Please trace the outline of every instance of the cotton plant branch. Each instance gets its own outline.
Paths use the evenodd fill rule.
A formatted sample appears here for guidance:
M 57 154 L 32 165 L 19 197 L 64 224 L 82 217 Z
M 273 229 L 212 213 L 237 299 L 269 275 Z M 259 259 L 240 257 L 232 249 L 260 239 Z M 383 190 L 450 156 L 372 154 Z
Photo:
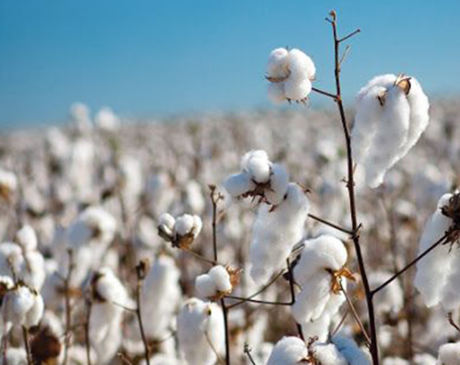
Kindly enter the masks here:
M 244 352 L 247 356 L 250 361 L 251 365 L 256 365 L 256 364 L 251 354 L 251 350 L 252 351 L 247 342 L 246 344 L 245 342 L 244 347 Z
M 142 316 L 141 300 L 142 288 L 143 282 L 148 270 L 147 265 L 145 261 L 141 261 L 136 267 L 137 284 L 136 287 L 136 315 L 138 322 L 142 340 L 144 347 L 144 352 L 146 363 L 148 365 L 150 365 L 150 353 L 149 346 L 145 332 L 144 327 Z
M 91 355 L 90 334 L 90 320 L 92 305 L 92 300 L 89 296 L 86 300 L 86 318 L 84 326 L 85 334 L 85 344 L 87 361 L 87 365 L 92 365 L 91 359 Z
M 29 334 L 28 329 L 24 326 L 22 326 L 22 330 L 24 345 L 25 348 L 27 361 L 28 365 L 32 365 L 34 364 L 33 361 L 30 347 Z
M 372 291 L 370 287 L 363 256 L 361 248 L 359 230 L 360 226 L 358 222 L 355 193 L 354 168 L 350 131 L 346 116 L 342 98 L 340 74 L 341 70 L 340 47 L 341 43 L 359 33 L 359 31 L 353 32 L 343 38 L 339 38 L 337 28 L 337 16 L 335 11 L 330 11 L 330 18 L 325 18 L 332 26 L 334 45 L 334 62 L 335 66 L 334 70 L 336 91 L 334 100 L 337 105 L 344 134 L 347 154 L 347 175 L 346 186 L 348 191 L 350 211 L 350 216 L 353 234 L 352 238 L 356 253 L 359 268 L 366 298 L 369 319 L 370 335 L 370 350 L 374 365 L 379 365 L 378 342 Z
M 340 283 L 340 288 L 344 295 L 351 312 L 356 322 L 359 326 L 365 338 L 368 345 L 369 346 L 371 342 L 370 338 L 362 322 L 352 301 L 347 292 Z
M 64 352 L 64 356 L 63 365 L 67 365 L 69 356 L 68 356 L 71 343 L 70 338 L 71 340 L 72 318 L 72 305 L 70 293 L 71 289 L 70 286 L 72 274 L 75 266 L 73 259 L 73 253 L 72 249 L 68 249 L 68 257 L 69 263 L 68 268 L 67 275 L 64 280 L 65 318 L 65 329 Z
M 457 324 L 455 322 L 453 318 L 453 314 L 451 313 L 450 312 L 447 316 L 449 324 L 458 332 L 460 333 L 460 326 Z
M 328 226 L 333 228 L 337 230 L 347 234 L 351 236 L 353 235 L 353 232 L 336 224 L 329 221 L 325 219 L 309 213 L 308 216 L 308 217 L 321 223 Z
M 287 263 L 288 275 L 289 282 L 291 295 L 291 299 L 292 305 L 295 304 L 295 285 L 293 273 L 292 269 L 292 265 L 290 263 L 289 259 L 287 259 Z M 303 336 L 302 326 L 298 323 L 296 321 L 296 325 L 299 336 L 303 341 L 305 341 L 304 334 Z
M 223 195 L 217 190 L 216 186 L 212 185 L 209 185 L 211 202 L 212 202 L 212 241 L 213 245 L 214 261 L 218 263 L 217 235 L 217 206 L 219 201 L 223 199 Z M 230 338 L 228 318 L 228 312 L 230 308 L 226 307 L 225 298 L 221 298 L 220 302 L 222 309 L 224 322 L 225 334 L 225 349 L 226 353 L 225 364 L 230 365 L 231 361 L 230 346 Z

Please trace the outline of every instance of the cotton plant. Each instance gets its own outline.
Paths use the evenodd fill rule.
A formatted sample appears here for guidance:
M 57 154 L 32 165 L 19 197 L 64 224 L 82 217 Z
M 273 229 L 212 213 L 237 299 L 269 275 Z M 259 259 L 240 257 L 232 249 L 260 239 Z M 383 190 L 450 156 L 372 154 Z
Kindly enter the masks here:
M 188 365 L 212 365 L 222 354 L 224 347 L 224 327 L 222 311 L 220 307 L 214 303 L 204 302 L 196 298 L 191 298 L 183 304 L 182 308 L 177 318 L 177 332 L 180 350 Z
M 10 202 L 12 198 L 18 187 L 18 181 L 16 176 L 13 172 L 0 168 L 0 197 L 3 201 Z
M 447 311 L 451 312 L 459 306 L 460 302 L 460 294 L 459 290 L 460 276 L 460 252 L 458 249 L 460 206 L 460 194 L 457 192 L 453 194 L 446 194 L 441 197 L 438 202 L 437 208 L 427 223 L 420 239 L 419 248 L 419 252 L 422 253 L 445 235 L 447 235 L 446 242 L 435 247 L 424 259 L 419 261 L 417 265 L 417 270 L 414 283 L 421 295 L 426 305 L 430 308 L 440 303 Z
M 100 130 L 108 132 L 113 132 L 117 131 L 120 127 L 120 123 L 121 123 L 119 118 L 113 111 L 110 107 L 102 107 L 95 116 L 94 120 L 95 124 Z
M 460 342 L 455 343 L 448 343 L 441 346 L 438 351 L 438 358 L 435 365 L 460 365 Z
M 6 325 L 23 327 L 27 329 L 37 326 L 43 315 L 44 311 L 44 304 L 42 296 L 36 291 L 17 282 L 12 288 L 7 290 L 2 299 L 1 309 L 3 322 Z
M 330 235 L 323 235 L 314 239 L 305 241 L 301 256 L 294 269 L 294 278 L 296 283 L 301 287 L 301 291 L 296 295 L 296 299 L 292 309 L 292 313 L 297 322 L 303 325 L 308 332 L 312 332 L 313 327 L 318 332 L 313 335 L 324 338 L 324 333 L 328 331 L 330 320 L 338 311 L 345 299 L 342 289 L 346 285 L 345 279 L 353 279 L 352 273 L 345 267 L 348 256 L 347 251 L 342 241 Z
M 229 267 L 225 267 L 221 265 L 217 265 L 210 269 L 208 273 L 202 274 L 196 277 L 195 284 L 196 291 L 199 297 L 215 301 L 222 298 L 225 296 L 230 294 L 235 286 L 238 285 L 240 278 L 239 270 Z
M 402 74 L 398 76 L 391 74 L 374 77 L 367 85 L 360 90 L 356 102 L 356 116 L 351 134 L 351 138 L 354 161 L 365 170 L 366 184 L 374 189 L 383 183 L 386 172 L 402 159 L 417 142 L 429 123 L 429 102 L 418 81 L 413 77 Z
M 293 49 L 289 50 L 285 48 L 277 48 L 270 53 L 267 65 L 267 73 L 266 77 L 269 82 L 268 93 L 269 99 L 275 103 L 280 103 L 284 101 L 293 101 L 305 103 L 312 89 L 312 82 L 315 80 L 316 68 L 311 58 L 299 49 Z
M 176 247 L 188 249 L 198 236 L 202 229 L 203 224 L 201 218 L 197 215 L 184 214 L 178 217 L 177 219 L 168 213 L 164 213 L 159 217 L 158 228 L 158 232 L 161 237 L 168 242 L 172 243 L 173 247 Z

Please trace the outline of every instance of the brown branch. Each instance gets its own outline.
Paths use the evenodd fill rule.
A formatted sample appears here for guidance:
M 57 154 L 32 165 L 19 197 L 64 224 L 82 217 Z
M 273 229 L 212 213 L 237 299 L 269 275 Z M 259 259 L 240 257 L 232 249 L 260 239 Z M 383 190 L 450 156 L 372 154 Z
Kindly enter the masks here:
M 455 330 L 460 333 L 460 328 L 455 322 L 453 319 L 453 315 L 452 313 L 448 313 L 448 316 L 447 316 L 449 323 L 452 327 L 454 327 Z
M 72 273 L 74 269 L 73 254 L 72 249 L 68 249 L 68 258 L 69 262 L 67 275 L 64 280 L 65 306 L 65 331 L 64 350 L 64 354 L 63 365 L 67 365 L 68 361 L 68 356 L 71 343 L 70 339 L 71 335 L 72 321 L 72 306 L 70 292 L 70 285 Z
M 92 299 L 88 298 L 86 302 L 87 309 L 86 316 L 86 321 L 84 325 L 85 333 L 85 342 L 87 361 L 87 365 L 92 365 L 91 361 L 91 357 L 90 336 L 90 320 L 92 305 Z
M 244 352 L 248 357 L 251 363 L 251 365 L 256 365 L 256 364 L 253 358 L 252 359 L 251 351 L 252 351 L 249 346 L 248 343 L 245 343 L 244 346 Z
M 291 265 L 289 259 L 287 259 L 288 276 L 290 288 L 292 305 L 296 304 L 295 303 L 295 296 L 294 279 Z M 304 342 L 305 340 L 301 326 L 300 324 L 296 322 L 296 325 L 299 336 Z
M 368 345 L 370 345 L 371 341 L 369 336 L 360 318 L 354 305 L 352 301 L 349 297 L 348 294 L 341 284 L 341 290 L 343 293 L 345 297 L 352 314 L 355 320 L 359 326 L 366 340 Z
M 338 99 L 337 98 L 337 95 L 324 91 L 314 87 L 312 87 L 312 91 L 313 91 L 319 94 L 332 98 L 334 100 Z
M 142 318 L 141 297 L 143 280 L 144 280 L 146 272 L 146 266 L 145 262 L 141 261 L 136 267 L 137 280 L 136 293 L 136 310 L 135 310 L 140 330 L 142 340 L 144 347 L 144 352 L 146 363 L 148 365 L 150 365 L 150 352 L 148 342 L 146 337 Z
M 445 241 L 448 237 L 450 233 L 450 231 L 448 231 L 439 239 L 427 249 L 419 255 L 402 269 L 400 270 L 387 280 L 379 286 L 371 291 L 372 297 L 405 272 L 422 259 L 439 245 Z
M 244 302 L 248 302 L 262 304 L 278 306 L 292 306 L 292 301 L 290 302 L 275 302 L 260 300 L 253 299 L 236 296 L 230 295 L 226 296 L 225 297 L 225 298 L 232 299 L 241 300 Z
M 26 353 L 28 365 L 33 365 L 33 361 L 31 352 L 30 347 L 28 329 L 24 326 L 22 326 L 23 339 Z
M 358 232 L 359 226 L 357 216 L 357 212 L 355 198 L 354 165 L 351 142 L 351 137 L 346 117 L 342 99 L 340 75 L 340 42 L 348 39 L 351 35 L 345 37 L 341 39 L 338 37 L 337 26 L 337 16 L 335 11 L 330 11 L 331 18 L 326 20 L 332 25 L 334 44 L 334 58 L 335 68 L 334 72 L 335 76 L 336 92 L 337 97 L 336 102 L 339 112 L 345 139 L 347 154 L 347 166 L 348 170 L 347 187 L 349 198 L 351 225 L 352 224 L 352 232 Z M 370 350 L 372 357 L 373 365 L 379 365 L 378 344 L 376 324 L 373 302 L 373 298 L 368 279 L 360 244 L 360 239 L 359 234 L 354 234 L 352 238 L 356 253 L 359 268 L 366 298 L 369 319 L 370 335 Z
M 356 29 L 356 30 L 346 36 L 345 36 L 337 41 L 339 42 L 340 43 L 341 43 L 352 37 L 357 34 L 361 32 L 361 30 L 360 29 Z
M 342 232 L 347 234 L 351 236 L 353 235 L 353 232 L 340 226 L 336 224 L 331 222 L 312 214 L 308 214 L 308 217 L 319 222 L 331 227 Z
M 329 338 L 332 338 L 338 332 L 345 322 L 347 317 L 350 312 L 350 309 L 347 309 L 347 310 L 343 316 L 342 317 L 340 321 L 334 329 L 335 330 L 331 331 Z

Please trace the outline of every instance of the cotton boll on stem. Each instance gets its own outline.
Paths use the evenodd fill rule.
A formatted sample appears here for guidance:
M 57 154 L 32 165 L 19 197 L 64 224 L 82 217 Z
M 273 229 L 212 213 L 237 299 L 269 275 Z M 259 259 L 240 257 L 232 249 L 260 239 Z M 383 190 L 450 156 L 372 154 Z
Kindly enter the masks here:
M 294 337 L 285 337 L 278 341 L 272 351 L 268 360 L 267 365 L 297 365 L 303 361 L 307 360 L 309 355 L 307 346 L 300 338 Z
M 308 213 L 310 205 L 308 200 L 303 190 L 296 183 L 290 183 L 285 198 L 273 211 L 271 207 L 264 205 L 260 206 L 253 229 L 253 236 L 250 248 L 249 257 L 251 265 L 251 277 L 257 283 L 262 283 L 268 280 L 272 274 L 283 267 L 293 246 L 302 238 L 305 223 Z
M 287 67 L 288 65 L 288 57 L 289 51 L 285 48 L 277 48 L 270 53 L 267 65 L 267 73 L 270 77 L 279 78 L 283 78 L 288 76 L 289 71 Z
M 442 345 L 439 349 L 438 354 L 438 359 L 436 363 L 436 365 L 460 365 L 460 342 L 456 342 L 458 343 L 450 343 Z

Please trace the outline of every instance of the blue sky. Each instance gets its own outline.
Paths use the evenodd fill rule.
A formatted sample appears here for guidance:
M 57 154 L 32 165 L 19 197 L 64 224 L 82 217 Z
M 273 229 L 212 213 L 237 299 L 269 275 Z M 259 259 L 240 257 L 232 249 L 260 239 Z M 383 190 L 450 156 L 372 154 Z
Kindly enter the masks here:
M 161 116 L 192 112 L 260 108 L 275 108 L 266 99 L 265 67 L 267 56 L 271 49 L 281 46 L 300 47 L 313 58 L 317 66 L 317 87 L 332 90 L 332 49 L 330 25 L 323 20 L 330 9 L 337 9 L 340 29 L 344 35 L 358 27 L 363 31 L 351 40 L 352 50 L 343 70 L 343 91 L 349 101 L 367 80 L 376 74 L 405 72 L 417 76 L 430 96 L 460 95 L 460 72 L 458 68 L 460 49 L 458 21 L 460 0 L 439 1 L 389 0 L 385 1 L 243 0 L 38 0 L 0 0 L 0 126 L 18 126 L 66 121 L 69 105 L 74 101 L 86 102 L 93 111 L 106 104 L 122 115 L 137 117 Z M 323 100 L 314 95 L 312 103 L 317 105 Z

